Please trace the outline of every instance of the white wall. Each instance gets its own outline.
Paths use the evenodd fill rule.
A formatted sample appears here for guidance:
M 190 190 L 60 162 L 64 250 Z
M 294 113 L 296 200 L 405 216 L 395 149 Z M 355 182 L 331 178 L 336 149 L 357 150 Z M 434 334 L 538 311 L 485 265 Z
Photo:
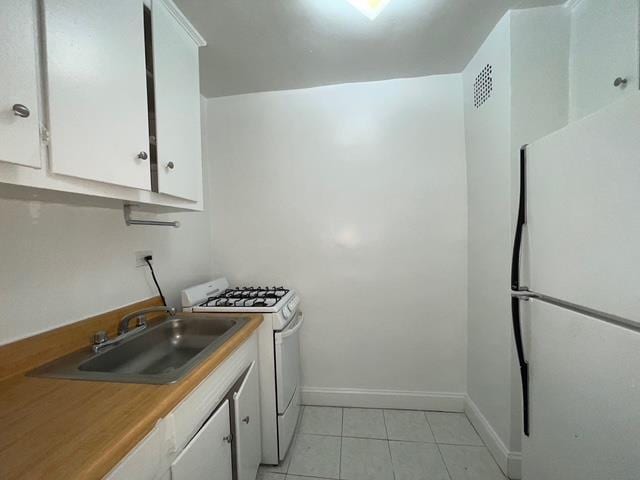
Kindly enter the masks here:
M 463 72 L 466 133 L 466 150 L 468 185 L 469 221 L 468 270 L 469 274 L 468 295 L 468 395 L 505 446 L 509 444 L 511 429 L 511 355 L 512 333 L 508 291 L 510 283 L 509 268 L 511 249 L 511 200 L 510 137 L 511 133 L 510 84 L 510 17 L 507 13 L 497 25 Z M 474 107 L 473 90 L 476 77 L 487 64 L 493 65 L 493 94 L 479 109 Z
M 307 396 L 307 400 L 335 402 L 350 396 L 339 389 L 397 390 L 464 393 L 466 381 L 466 207 L 463 116 L 460 75 L 355 84 L 210 99 L 208 103 L 212 195 L 213 257 L 219 272 L 236 284 L 289 284 L 301 293 L 306 324 L 302 334 L 303 383 L 309 389 L 329 389 Z M 428 403 L 430 396 L 416 396 Z
M 180 307 L 179 294 L 183 287 L 209 280 L 212 270 L 210 252 L 211 239 L 210 214 L 206 212 L 157 215 L 162 219 L 180 219 L 181 228 L 125 226 L 122 208 L 107 208 L 89 198 L 0 186 L 0 267 L 0 344 L 69 323 L 156 295 L 156 290 L 147 268 L 135 268 L 135 251 L 152 250 L 157 276 L 169 304 Z
M 639 90 L 639 41 L 638 37 L 640 1 L 636 0 L 578 0 L 573 2 L 571 23 L 570 100 L 570 109 L 571 119 L 575 120 L 594 112 L 608 104 L 630 93 Z M 629 84 L 623 89 L 614 87 L 613 82 L 616 77 L 628 78 Z

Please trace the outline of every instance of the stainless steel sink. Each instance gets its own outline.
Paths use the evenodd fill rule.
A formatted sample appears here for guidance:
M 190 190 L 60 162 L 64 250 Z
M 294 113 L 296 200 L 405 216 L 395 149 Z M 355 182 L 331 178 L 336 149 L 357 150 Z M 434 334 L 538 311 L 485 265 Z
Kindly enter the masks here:
M 93 353 L 89 347 L 85 351 L 75 352 L 30 372 L 31 376 L 37 376 L 72 379 L 135 383 L 167 384 L 176 382 L 209 356 L 248 322 L 248 318 L 241 317 L 227 318 L 199 316 L 192 314 L 183 315 L 177 314 L 150 328 L 145 329 L 115 345 L 106 348 L 98 353 Z

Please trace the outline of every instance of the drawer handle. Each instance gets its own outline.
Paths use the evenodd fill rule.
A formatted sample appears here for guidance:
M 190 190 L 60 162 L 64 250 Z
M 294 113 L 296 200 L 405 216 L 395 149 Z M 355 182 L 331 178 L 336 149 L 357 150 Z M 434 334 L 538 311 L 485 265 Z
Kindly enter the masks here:
M 242 419 L 242 422 L 246 424 L 249 424 L 250 420 L 250 416 L 246 416 L 246 417 Z

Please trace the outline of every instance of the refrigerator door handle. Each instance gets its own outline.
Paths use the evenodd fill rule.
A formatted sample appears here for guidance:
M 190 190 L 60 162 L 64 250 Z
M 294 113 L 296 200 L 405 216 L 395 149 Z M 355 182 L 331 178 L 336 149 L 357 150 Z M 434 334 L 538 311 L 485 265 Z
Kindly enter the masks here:
M 513 249 L 511 269 L 511 290 L 516 292 L 521 291 L 527 291 L 527 288 L 520 286 L 519 276 L 521 247 L 523 227 L 526 222 L 526 144 L 520 150 L 520 192 L 517 221 Z M 529 387 L 528 364 L 525 358 L 520 317 L 520 305 L 518 295 L 512 295 L 511 302 L 513 327 L 515 344 L 518 358 L 522 385 L 523 403 L 523 430 L 525 435 L 529 437 Z
M 549 304 L 554 306 L 572 311 L 591 318 L 636 332 L 640 334 L 640 322 L 636 320 L 626 318 L 613 314 L 605 312 L 557 298 L 544 294 L 521 288 L 520 290 L 511 292 L 512 300 L 523 300 L 527 301 L 531 299 Z

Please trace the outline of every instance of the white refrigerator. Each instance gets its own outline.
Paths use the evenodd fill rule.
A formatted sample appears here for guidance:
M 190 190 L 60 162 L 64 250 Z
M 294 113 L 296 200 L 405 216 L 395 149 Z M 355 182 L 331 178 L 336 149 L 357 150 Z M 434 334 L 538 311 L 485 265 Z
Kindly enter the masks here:
M 511 291 L 514 335 L 522 375 L 524 427 L 522 476 L 524 480 L 640 480 L 640 91 L 522 149 L 520 167 L 520 201 L 513 255 Z

